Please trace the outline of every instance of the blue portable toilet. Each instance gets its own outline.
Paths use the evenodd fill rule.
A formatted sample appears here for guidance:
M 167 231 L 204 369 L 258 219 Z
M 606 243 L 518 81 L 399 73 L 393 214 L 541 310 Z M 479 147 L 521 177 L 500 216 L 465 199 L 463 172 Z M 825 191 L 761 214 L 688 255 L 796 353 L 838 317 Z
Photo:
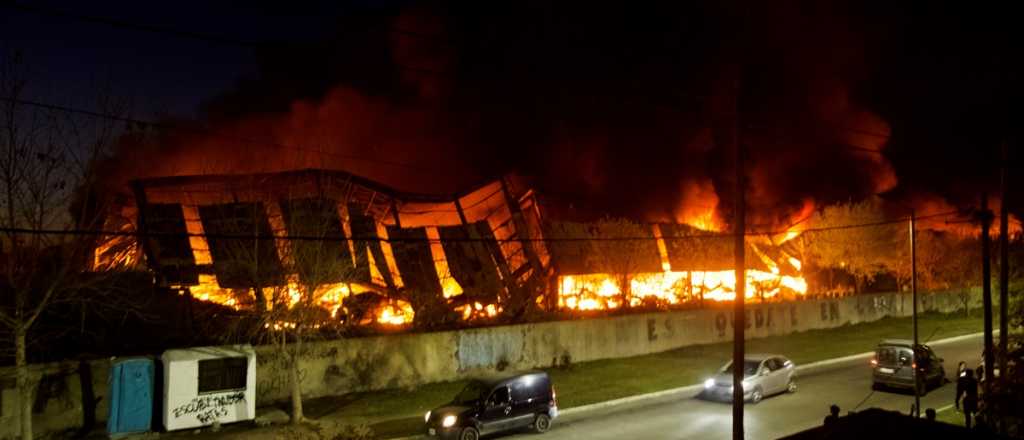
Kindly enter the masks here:
M 108 433 L 112 436 L 150 431 L 152 421 L 154 395 L 154 360 L 146 358 L 127 358 L 114 361 L 111 366 L 109 380 L 109 400 L 110 404 L 107 425 Z

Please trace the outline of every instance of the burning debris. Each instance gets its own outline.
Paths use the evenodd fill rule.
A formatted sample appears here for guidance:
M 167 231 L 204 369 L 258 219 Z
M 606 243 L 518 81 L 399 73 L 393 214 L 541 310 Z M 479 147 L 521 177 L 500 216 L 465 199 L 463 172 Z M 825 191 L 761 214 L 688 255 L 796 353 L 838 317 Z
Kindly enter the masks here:
M 646 229 L 637 225 L 628 228 L 637 240 L 627 240 L 627 236 L 607 232 L 618 221 L 602 221 L 596 229 L 593 242 L 582 241 L 571 244 L 551 244 L 557 262 L 573 274 L 560 276 L 558 286 L 559 306 L 577 310 L 594 310 L 617 309 L 627 304 L 631 307 L 650 306 L 661 308 L 687 304 L 699 304 L 706 300 L 717 301 L 734 301 L 736 281 L 732 263 L 731 237 L 687 225 L 671 224 L 655 224 Z M 807 294 L 808 286 L 802 274 L 800 260 L 769 244 L 758 244 L 748 238 L 748 269 L 746 273 L 746 300 L 792 299 Z M 586 226 L 561 224 L 552 228 L 560 231 L 586 235 Z M 620 255 L 649 255 L 646 262 L 623 263 Z M 600 243 L 609 236 L 620 240 Z M 613 248 L 610 252 L 598 249 L 605 246 Z M 647 236 L 653 240 L 638 240 Z
M 130 234 L 112 237 L 97 249 L 97 265 L 115 258 L 145 261 L 166 286 L 195 298 L 240 310 L 265 310 L 296 306 L 308 288 L 324 320 L 356 325 L 399 326 L 448 315 L 466 321 L 493 319 L 504 313 L 529 279 L 557 275 L 557 307 L 568 310 L 597 310 L 648 306 L 665 308 L 697 301 L 732 301 L 735 285 L 728 239 L 700 228 L 673 223 L 642 225 L 619 221 L 577 224 L 543 220 L 534 193 L 519 179 L 512 177 L 491 183 L 454 199 L 403 194 L 344 173 L 311 170 L 265 175 L 181 177 L 142 180 L 135 185 L 135 202 L 120 209 L 121 230 L 148 237 L 139 248 Z M 750 269 L 747 273 L 747 300 L 786 298 L 807 294 L 799 260 L 772 244 L 749 241 Z M 522 303 L 544 304 L 543 292 L 532 292 Z M 310 254 L 311 243 L 327 244 L 328 253 Z M 703 212 L 709 222 L 718 222 L 713 211 Z M 290 329 L 288 320 L 267 325 Z
M 118 211 L 126 218 L 139 220 L 125 223 L 124 231 L 148 237 L 139 249 L 132 235 L 112 236 L 96 249 L 96 263 L 101 264 L 115 258 L 132 258 L 144 262 L 159 275 L 162 284 L 199 300 L 214 302 L 238 310 L 266 310 L 297 305 L 305 288 L 313 292 L 314 303 L 326 311 L 324 318 L 357 325 L 406 325 L 423 315 L 450 313 L 465 320 L 494 318 L 504 310 L 499 298 L 542 270 L 548 257 L 534 249 L 529 227 L 540 223 L 532 193 L 515 178 L 498 180 L 454 199 L 404 194 L 345 173 L 309 170 L 268 175 L 179 177 L 138 181 L 134 188 L 135 200 Z M 113 252 L 122 246 L 134 252 Z

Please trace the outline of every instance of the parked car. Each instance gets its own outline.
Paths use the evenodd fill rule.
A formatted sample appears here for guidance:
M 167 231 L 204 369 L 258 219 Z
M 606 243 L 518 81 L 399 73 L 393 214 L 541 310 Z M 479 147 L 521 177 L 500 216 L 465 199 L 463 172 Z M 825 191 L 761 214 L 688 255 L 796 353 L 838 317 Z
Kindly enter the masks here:
M 425 414 L 425 430 L 427 435 L 448 439 L 467 440 L 478 440 L 480 436 L 497 432 L 526 428 L 541 433 L 548 431 L 558 414 L 555 391 L 546 372 L 531 371 L 494 377 L 472 380 L 466 386 L 452 401 Z
M 753 403 L 758 403 L 766 396 L 785 392 L 792 393 L 797 391 L 795 367 L 792 361 L 781 355 L 765 354 L 753 354 L 745 356 L 743 366 L 743 377 L 744 399 Z M 731 400 L 733 393 L 733 363 L 729 360 L 716 375 L 705 380 L 703 396 L 712 399 Z
M 900 339 L 882 340 L 876 348 L 874 357 L 870 361 L 873 372 L 873 388 L 892 387 L 909 389 L 921 394 L 927 391 L 929 385 L 940 386 L 945 380 L 944 360 L 936 355 L 928 345 L 920 344 L 913 350 L 913 341 Z M 918 375 L 915 380 L 915 369 Z

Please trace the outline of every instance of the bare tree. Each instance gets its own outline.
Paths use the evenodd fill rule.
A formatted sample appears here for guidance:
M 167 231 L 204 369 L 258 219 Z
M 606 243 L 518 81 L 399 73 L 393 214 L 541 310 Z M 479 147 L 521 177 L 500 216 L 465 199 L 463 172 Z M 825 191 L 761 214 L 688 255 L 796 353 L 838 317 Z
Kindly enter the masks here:
M 649 228 L 626 219 L 606 218 L 597 222 L 594 226 L 594 239 L 591 243 L 591 252 L 588 257 L 590 265 L 612 275 L 619 290 L 621 307 L 628 308 L 632 297 L 631 287 L 633 276 L 638 273 L 647 271 L 656 272 L 660 264 L 657 248 L 653 240 L 653 233 Z
M 290 390 L 292 424 L 304 421 L 300 362 L 308 352 L 310 340 L 337 334 L 343 329 L 336 315 L 343 298 L 351 293 L 352 280 L 356 279 L 355 261 L 347 250 L 336 202 L 315 194 L 305 194 L 298 198 L 284 197 L 278 201 L 269 196 L 260 202 L 199 207 L 208 234 L 218 234 L 209 238 L 215 268 L 219 267 L 218 280 L 250 287 L 251 299 L 255 301 L 250 320 L 240 323 L 228 338 L 241 339 L 272 345 L 282 359 Z
M 104 120 L 77 121 L 66 113 L 30 105 L 24 102 L 30 93 L 28 79 L 31 75 L 20 54 L 0 54 L 0 151 L 0 221 L 2 249 L 0 253 L 0 327 L 9 339 L 7 347 L 13 348 L 19 401 L 21 440 L 33 439 L 32 410 L 33 385 L 29 365 L 29 348 L 33 343 L 33 330 L 47 310 L 61 303 L 80 302 L 95 295 L 104 295 L 111 292 L 95 287 L 109 283 L 108 275 L 118 272 L 117 264 L 93 269 L 93 253 L 97 237 L 76 232 L 101 228 L 104 215 L 104 200 L 97 198 L 95 188 L 99 180 L 94 173 L 93 162 L 108 151 L 111 141 L 117 134 L 114 125 Z M 98 102 L 99 111 L 118 114 L 124 107 L 104 94 Z

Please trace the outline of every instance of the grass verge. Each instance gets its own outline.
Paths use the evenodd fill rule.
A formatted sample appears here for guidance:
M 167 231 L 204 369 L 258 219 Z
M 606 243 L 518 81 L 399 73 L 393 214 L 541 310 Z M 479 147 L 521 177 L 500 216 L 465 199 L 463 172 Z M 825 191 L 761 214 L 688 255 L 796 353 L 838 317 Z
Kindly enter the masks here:
M 718 369 L 732 354 L 731 342 L 686 347 L 661 353 L 626 358 L 577 363 L 567 368 L 547 369 L 558 392 L 559 405 L 562 409 L 695 384 Z M 464 386 L 465 380 L 420 386 L 413 390 L 390 390 L 355 394 L 311 403 L 310 407 L 323 406 L 324 410 L 307 412 L 327 417 L 361 422 L 377 420 L 371 426 L 379 436 L 385 438 L 418 433 L 422 426 L 422 413 L 447 401 Z M 911 338 L 913 321 L 909 318 L 885 318 L 874 322 L 747 340 L 747 353 L 763 352 L 787 355 L 797 365 L 870 351 L 879 340 L 887 338 Z M 947 314 L 928 313 L 919 316 L 919 334 L 923 342 L 978 332 L 982 327 L 980 310 L 967 317 L 963 313 Z
M 959 426 L 965 426 L 965 417 L 963 413 L 953 408 L 940 412 L 936 413 L 936 421 L 940 422 L 954 425 Z

